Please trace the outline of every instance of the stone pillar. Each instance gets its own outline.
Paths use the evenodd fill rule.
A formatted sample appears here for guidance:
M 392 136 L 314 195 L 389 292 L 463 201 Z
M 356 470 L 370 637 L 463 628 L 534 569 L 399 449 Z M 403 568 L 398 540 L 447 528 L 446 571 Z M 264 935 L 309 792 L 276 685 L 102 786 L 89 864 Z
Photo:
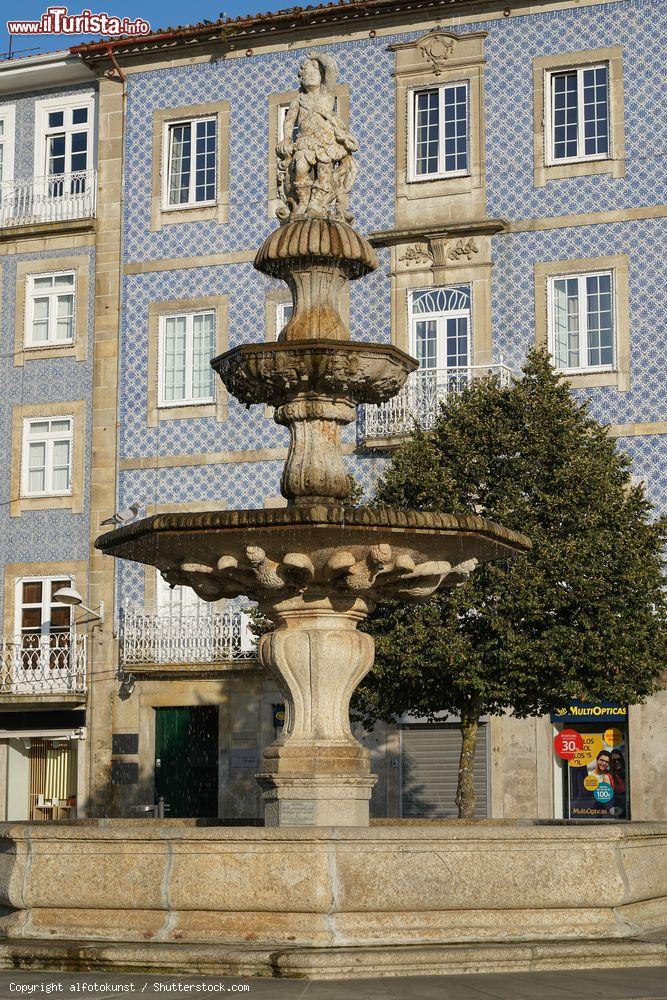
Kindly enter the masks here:
M 352 693 L 371 667 L 375 655 L 372 637 L 357 631 L 357 625 L 367 612 L 361 601 L 349 600 L 350 610 L 335 610 L 326 598 L 306 603 L 300 597 L 286 603 L 295 607 L 269 611 L 276 624 L 276 630 L 261 637 L 258 653 L 260 662 L 277 680 L 285 698 L 286 717 L 283 735 L 264 751 L 263 771 L 258 777 L 265 799 L 265 821 L 267 826 L 317 826 L 326 825 L 367 826 L 369 821 L 369 801 L 376 778 L 370 771 L 370 754 L 352 734 L 349 719 L 349 705 Z

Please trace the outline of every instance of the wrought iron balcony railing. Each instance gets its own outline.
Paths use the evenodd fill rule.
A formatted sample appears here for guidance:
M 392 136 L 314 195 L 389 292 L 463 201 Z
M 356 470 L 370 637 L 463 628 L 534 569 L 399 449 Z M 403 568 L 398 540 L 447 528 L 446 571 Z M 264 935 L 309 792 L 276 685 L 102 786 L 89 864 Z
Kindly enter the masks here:
M 129 607 L 121 610 L 120 621 L 120 662 L 125 666 L 140 664 L 213 664 L 255 657 L 255 638 L 248 628 L 248 616 L 242 612 L 219 612 L 213 609 L 207 613 L 170 614 L 166 611 Z
M 424 429 L 432 428 L 439 411 L 439 405 L 452 394 L 458 393 L 477 379 L 492 375 L 498 377 L 502 386 L 509 386 L 515 377 L 511 369 L 503 364 L 482 366 L 470 366 L 444 369 L 426 368 L 419 369 L 411 374 L 402 390 L 394 397 L 385 403 L 378 405 L 367 405 L 360 409 L 361 435 L 364 440 L 385 440 L 412 434 L 417 423 Z
M 42 636 L 26 635 L 19 641 L 0 638 L 0 701 L 3 695 L 35 695 L 84 693 L 86 689 L 86 637 L 72 632 L 65 632 Z
M 96 170 L 89 170 L 72 173 L 14 180 L 0 184 L 0 227 L 16 226 L 67 221 L 94 217 L 96 201 Z

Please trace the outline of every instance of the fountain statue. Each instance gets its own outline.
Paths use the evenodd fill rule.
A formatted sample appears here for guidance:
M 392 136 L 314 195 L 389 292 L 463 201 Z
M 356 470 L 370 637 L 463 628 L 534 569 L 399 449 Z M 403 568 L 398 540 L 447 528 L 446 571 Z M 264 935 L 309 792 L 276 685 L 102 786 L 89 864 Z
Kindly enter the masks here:
M 309 52 L 299 72 L 301 91 L 289 106 L 279 156 L 280 224 L 256 254 L 255 268 L 288 284 L 295 308 L 277 343 L 246 344 L 233 348 L 210 362 L 230 392 L 244 404 L 272 404 L 275 421 L 290 428 L 290 445 L 280 487 L 289 504 L 285 509 L 159 514 L 105 534 L 95 543 L 106 553 L 155 565 L 170 585 L 188 586 L 208 602 L 246 594 L 276 626 L 259 640 L 258 658 L 283 689 L 287 716 L 282 736 L 265 750 L 259 781 L 264 792 L 266 825 L 369 825 L 369 797 L 376 778 L 370 773 L 369 752 L 353 737 L 349 720 L 350 697 L 373 663 L 373 639 L 356 628 L 379 600 L 421 601 L 439 588 L 461 585 L 478 564 L 528 550 L 530 543 L 524 536 L 481 518 L 345 505 L 351 488 L 341 449 L 341 427 L 354 420 L 357 404 L 382 403 L 397 393 L 418 362 L 392 345 L 352 342 L 339 310 L 340 297 L 347 283 L 373 271 L 378 266 L 372 246 L 350 226 L 349 193 L 357 169 L 352 156 L 358 144 L 334 110 L 335 60 L 318 52 Z

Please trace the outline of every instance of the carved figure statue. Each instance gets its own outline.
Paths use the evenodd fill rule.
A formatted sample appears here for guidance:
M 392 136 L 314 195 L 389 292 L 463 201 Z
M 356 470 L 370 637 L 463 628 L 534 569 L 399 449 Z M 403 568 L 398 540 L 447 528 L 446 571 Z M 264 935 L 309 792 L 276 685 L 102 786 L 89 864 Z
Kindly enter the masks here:
M 357 167 L 352 155 L 358 148 L 357 142 L 335 111 L 335 95 L 334 90 L 338 69 L 333 57 L 311 50 L 299 70 L 300 92 L 290 104 L 284 121 L 283 140 L 277 148 L 278 193 L 283 203 L 275 213 L 282 220 L 307 217 L 334 218 L 344 222 L 353 222 L 353 217 L 349 213 L 349 193 L 356 177 Z

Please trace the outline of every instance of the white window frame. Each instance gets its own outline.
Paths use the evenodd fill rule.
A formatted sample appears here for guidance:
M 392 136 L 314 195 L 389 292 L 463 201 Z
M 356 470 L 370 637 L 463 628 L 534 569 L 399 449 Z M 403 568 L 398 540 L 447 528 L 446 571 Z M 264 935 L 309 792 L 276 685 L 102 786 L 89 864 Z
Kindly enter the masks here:
M 472 367 L 473 345 L 473 287 L 471 282 L 461 282 L 456 284 L 423 288 L 411 289 L 408 295 L 408 312 L 410 351 L 413 357 L 417 357 L 417 345 L 416 328 L 417 322 L 434 320 L 439 324 L 444 321 L 445 329 L 445 335 L 441 336 L 439 326 L 436 341 L 436 367 L 430 370 L 449 370 L 454 372 Z M 465 309 L 451 310 L 446 312 L 416 313 L 413 309 L 413 295 L 423 292 L 437 292 L 439 288 L 458 287 L 459 285 L 470 287 L 470 307 Z M 468 318 L 468 363 L 464 366 L 451 366 L 447 365 L 446 346 L 446 320 L 464 318 Z M 420 366 L 420 371 L 429 370 Z
M 22 591 L 24 583 L 42 583 L 41 617 L 40 626 L 41 636 L 47 638 L 51 635 L 50 622 L 50 610 L 53 605 L 51 601 L 45 601 L 45 593 L 50 593 L 52 582 L 61 581 L 63 586 L 75 586 L 75 581 L 68 573 L 45 576 L 22 576 L 17 578 L 15 584 L 15 620 L 14 625 L 16 642 L 21 644 L 23 635 L 22 614 L 24 607 L 37 607 L 38 605 L 24 605 Z M 73 609 L 70 609 L 70 630 L 74 627 Z
M 70 414 L 47 416 L 35 416 L 24 418 L 22 432 L 22 458 L 21 497 L 34 498 L 54 496 L 66 496 L 72 494 L 74 427 L 74 416 Z M 29 486 L 29 449 L 30 443 L 45 442 L 45 489 L 41 491 L 30 491 Z M 68 486 L 66 490 L 58 489 L 53 489 L 53 450 L 54 442 L 63 440 L 69 440 Z M 62 431 L 49 431 L 33 437 L 29 434 L 31 424 L 59 421 L 68 420 L 70 425 L 69 435 Z
M 171 587 L 164 579 L 159 570 L 156 570 L 156 613 L 158 618 L 175 619 L 192 618 L 207 621 L 211 618 L 215 610 L 214 602 L 206 602 L 195 593 L 190 587 L 182 586 Z
M 408 182 L 412 183 L 466 176 L 471 174 L 470 158 L 471 152 L 471 80 L 466 78 L 430 85 L 421 85 L 407 88 L 408 112 Z M 440 164 L 437 172 L 426 174 L 418 174 L 416 167 L 416 133 L 415 108 L 417 94 L 438 89 L 439 93 L 439 113 L 440 127 L 438 159 Z M 444 170 L 445 154 L 444 115 L 444 90 L 462 85 L 466 86 L 466 147 L 467 167 L 461 170 L 449 171 Z
M 220 138 L 220 123 L 218 115 L 211 114 L 165 121 L 163 127 L 162 154 L 162 211 L 179 211 L 214 206 L 218 204 L 218 199 Z M 174 127 L 189 125 L 193 128 L 197 122 L 216 121 L 216 139 L 214 193 L 214 199 L 198 201 L 193 199 L 196 187 L 196 170 L 193 162 L 191 167 L 188 202 L 176 204 L 169 204 L 169 191 L 171 171 L 171 161 L 172 131 Z M 191 151 L 193 146 L 191 136 Z
M 76 324 L 77 290 L 76 270 L 69 269 L 59 271 L 30 274 L 26 277 L 26 287 L 25 346 L 37 349 L 58 346 L 71 346 L 75 343 L 76 335 Z M 57 319 L 55 305 L 58 295 L 71 294 L 73 298 L 72 323 L 72 336 L 65 339 L 56 337 Z M 47 339 L 43 341 L 33 339 L 34 311 L 34 304 L 35 298 L 49 297 L 49 307 Z M 60 289 L 53 287 L 49 290 L 40 291 L 35 289 L 34 280 L 47 277 L 54 278 L 67 275 L 71 275 L 74 280 L 70 291 L 64 292 L 62 286 Z
M 547 339 L 549 352 L 555 365 L 556 361 L 554 282 L 560 279 L 578 280 L 578 298 L 580 323 L 584 327 L 579 329 L 580 346 L 579 350 L 580 356 L 588 357 L 588 308 L 582 308 L 582 298 L 586 307 L 586 295 L 585 282 L 588 277 L 594 276 L 609 275 L 611 279 L 613 354 L 612 363 L 607 365 L 580 365 L 576 367 L 555 368 L 559 374 L 584 374 L 596 372 L 610 372 L 618 369 L 617 283 L 614 268 L 604 268 L 599 270 L 593 269 L 583 272 L 566 272 L 549 275 L 547 283 Z
M 275 332 L 276 340 L 288 321 L 285 317 L 286 310 L 293 307 L 292 300 L 288 301 L 280 301 L 276 302 L 275 311 Z
M 611 74 L 609 61 L 604 61 L 576 66 L 567 66 L 545 70 L 544 87 L 544 108 L 545 166 L 556 166 L 571 163 L 608 160 L 613 158 L 612 141 L 613 131 L 612 127 Z M 577 72 L 577 103 L 578 111 L 577 134 L 577 156 L 555 158 L 554 151 L 553 120 L 554 106 L 554 96 L 553 78 L 559 75 Z M 583 79 L 584 71 L 606 68 L 607 79 L 607 153 L 585 154 L 585 149 L 584 122 Z
M 91 94 L 76 94 L 64 97 L 42 100 L 35 103 L 35 135 L 34 158 L 34 177 L 39 178 L 47 178 L 47 144 L 46 140 L 51 131 L 69 131 L 66 125 L 56 130 L 48 129 L 48 118 L 49 114 L 62 109 L 66 114 L 74 108 L 81 108 L 86 107 L 88 111 L 86 126 L 74 126 L 72 131 L 87 131 L 88 135 L 87 150 L 87 162 L 86 173 L 93 171 L 96 166 L 96 143 L 95 96 Z M 66 174 L 73 173 L 68 170 Z
M 194 309 L 161 314 L 159 318 L 158 357 L 158 408 L 184 407 L 198 405 L 214 404 L 216 396 L 216 384 L 214 379 L 211 397 L 196 397 L 190 396 L 182 400 L 165 400 L 166 350 L 165 340 L 167 320 L 182 317 L 186 317 L 186 343 L 185 376 L 186 389 L 192 393 L 193 379 L 193 325 L 195 316 L 212 314 L 214 319 L 214 344 L 217 343 L 217 329 L 218 319 L 217 310 L 213 308 Z
M 4 125 L 3 134 L 0 138 L 0 144 L 3 148 L 2 169 L 2 176 L 0 182 L 0 196 L 14 181 L 15 151 L 15 104 L 0 106 L 0 120 Z M 3 214 L 8 213 L 11 203 L 6 208 L 2 207 Z

